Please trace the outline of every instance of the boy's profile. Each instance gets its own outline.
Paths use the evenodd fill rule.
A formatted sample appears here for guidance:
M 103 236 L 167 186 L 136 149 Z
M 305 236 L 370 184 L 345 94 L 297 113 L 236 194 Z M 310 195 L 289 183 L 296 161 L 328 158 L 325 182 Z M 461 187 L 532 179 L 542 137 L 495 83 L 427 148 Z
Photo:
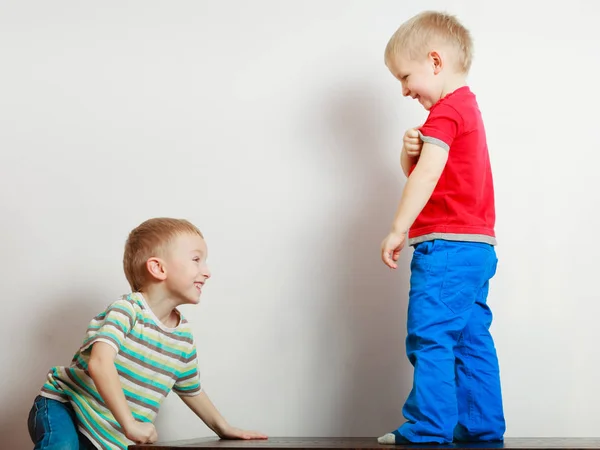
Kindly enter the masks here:
M 377 439 L 383 444 L 422 443 L 448 443 L 452 441 L 490 441 L 503 439 L 505 428 L 498 362 L 494 342 L 489 330 L 493 317 L 487 302 L 489 281 L 495 274 L 497 262 L 496 254 L 494 188 L 484 125 L 477 102 L 466 81 L 472 58 L 472 40 L 469 32 L 453 15 L 428 11 L 417 15 L 400 26 L 388 42 L 385 53 L 385 62 L 390 71 L 401 83 L 403 95 L 417 100 L 429 112 L 426 123 L 405 133 L 400 165 L 408 178 L 389 234 L 382 243 L 381 256 L 384 263 L 395 270 L 400 252 L 407 242 L 414 247 L 411 270 L 406 346 L 407 355 L 414 368 L 413 387 L 403 407 L 406 422 L 393 431 Z
M 199 303 L 202 289 L 210 274 L 206 261 L 207 249 L 202 233 L 186 219 L 156 218 L 145 221 L 130 233 L 125 246 L 123 265 L 132 292 L 111 304 L 89 323 L 84 341 L 68 367 L 58 366 L 52 368 L 30 412 L 28 423 L 30 434 L 36 449 L 126 449 L 131 443 L 154 443 L 158 438 L 153 424 L 162 402 L 171 390 L 178 394 L 185 404 L 220 437 L 226 439 L 266 439 L 263 434 L 233 428 L 219 413 L 201 387 L 194 341 L 190 325 L 177 309 L 178 305 Z

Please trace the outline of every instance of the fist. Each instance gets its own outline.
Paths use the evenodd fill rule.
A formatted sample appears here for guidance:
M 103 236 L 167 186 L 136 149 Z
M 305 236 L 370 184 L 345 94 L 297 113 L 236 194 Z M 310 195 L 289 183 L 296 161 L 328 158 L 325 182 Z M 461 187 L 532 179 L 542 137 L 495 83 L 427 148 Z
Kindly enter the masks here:
M 156 442 L 157 438 L 157 433 L 153 423 L 135 421 L 130 424 L 125 430 L 126 437 L 132 441 L 139 444 L 150 444 Z
M 417 128 L 412 128 L 407 130 L 404 136 L 403 141 L 403 147 L 409 157 L 419 157 L 422 149 L 423 143 L 419 136 L 419 132 Z

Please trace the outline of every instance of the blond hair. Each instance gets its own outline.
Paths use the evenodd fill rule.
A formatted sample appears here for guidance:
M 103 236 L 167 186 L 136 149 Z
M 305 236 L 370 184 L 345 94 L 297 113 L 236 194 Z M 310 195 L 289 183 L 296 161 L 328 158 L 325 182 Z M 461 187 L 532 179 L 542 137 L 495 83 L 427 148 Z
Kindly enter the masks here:
M 188 221 L 184 219 L 162 218 L 153 218 L 144 222 L 131 231 L 126 242 L 125 247 L 123 261 L 124 272 L 132 290 L 133 291 L 139 291 L 144 287 L 148 279 L 148 272 L 146 267 L 146 263 L 149 258 L 157 256 L 164 256 L 168 246 L 177 235 L 188 233 L 195 234 L 203 238 L 202 234 L 198 228 Z
M 401 51 L 408 50 L 410 58 L 417 59 L 426 57 L 432 44 L 437 43 L 450 44 L 455 48 L 458 59 L 458 69 L 464 73 L 468 73 L 470 69 L 473 55 L 473 45 L 470 33 L 458 20 L 454 15 L 432 11 L 425 11 L 413 17 L 401 25 L 389 40 L 385 50 L 385 59 L 386 63 Z

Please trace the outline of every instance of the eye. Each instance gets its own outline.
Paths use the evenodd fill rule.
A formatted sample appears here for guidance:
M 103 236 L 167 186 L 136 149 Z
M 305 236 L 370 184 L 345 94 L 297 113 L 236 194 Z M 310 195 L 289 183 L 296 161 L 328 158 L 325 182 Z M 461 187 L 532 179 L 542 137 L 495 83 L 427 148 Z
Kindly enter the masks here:
M 198 262 L 200 261 L 200 258 L 199 257 L 195 257 L 194 256 L 193 261 Z

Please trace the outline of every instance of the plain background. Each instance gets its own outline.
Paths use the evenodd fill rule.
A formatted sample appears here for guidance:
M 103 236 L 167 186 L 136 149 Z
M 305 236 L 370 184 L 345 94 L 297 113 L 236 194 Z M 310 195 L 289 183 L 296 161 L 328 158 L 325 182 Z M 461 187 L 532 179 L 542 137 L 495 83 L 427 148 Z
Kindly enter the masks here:
M 403 352 L 411 249 L 403 253 L 398 271 L 387 270 L 379 260 L 379 244 L 386 234 L 405 181 L 398 164 L 403 132 L 427 116 L 417 103 L 402 98 L 400 85 L 383 65 L 383 51 L 389 37 L 402 22 L 423 9 L 442 9 L 457 15 L 474 35 L 475 55 L 470 81 L 485 117 L 496 185 L 499 268 L 489 295 L 495 318 L 493 329 L 501 362 L 508 436 L 597 436 L 600 415 L 598 253 L 598 140 L 599 2 L 574 0 L 550 5 L 531 2 L 282 0 L 147 1 L 92 2 L 2 2 L 0 9 L 0 145 L 2 316 L 0 387 L 0 434 L 3 448 L 30 448 L 25 418 L 50 366 L 69 363 L 92 316 L 129 289 L 121 269 L 123 243 L 130 229 L 153 216 L 185 217 L 199 226 L 207 238 L 213 277 L 204 290 L 201 306 L 182 308 L 195 329 L 204 388 L 231 424 L 280 436 L 379 436 L 401 424 L 401 406 L 411 386 L 412 371 Z M 161 440 L 212 435 L 173 394 L 164 403 L 157 424 Z

